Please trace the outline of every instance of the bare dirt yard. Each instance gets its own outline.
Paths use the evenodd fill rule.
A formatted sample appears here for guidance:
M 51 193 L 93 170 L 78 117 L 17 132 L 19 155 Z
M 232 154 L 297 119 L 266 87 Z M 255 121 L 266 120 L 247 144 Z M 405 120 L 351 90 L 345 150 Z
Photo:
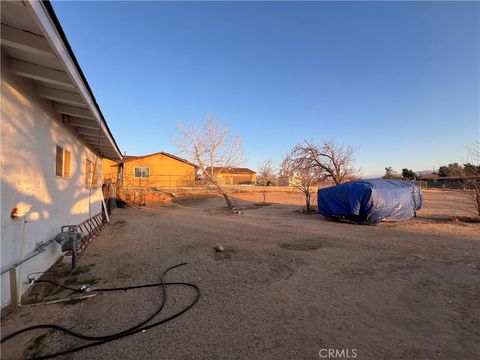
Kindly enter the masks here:
M 185 281 L 197 284 L 201 290 L 201 300 L 190 310 L 172 321 L 141 333 L 65 356 L 69 359 L 324 359 L 328 349 L 344 350 L 344 358 L 371 359 L 479 359 L 480 348 L 480 224 L 467 221 L 475 212 L 462 192 L 426 191 L 424 207 L 415 219 L 402 223 L 383 223 L 377 226 L 364 226 L 326 221 L 319 214 L 307 215 L 297 211 L 304 203 L 301 194 L 266 194 L 266 200 L 270 205 L 260 206 L 263 194 L 238 194 L 235 203 L 246 208 L 240 215 L 227 212 L 222 198 L 205 198 L 179 201 L 175 204 L 116 209 L 108 227 L 89 246 L 79 261 L 82 271 L 71 283 L 89 282 L 101 287 L 114 287 L 157 282 L 163 270 L 182 261 L 189 264 L 168 273 L 166 281 Z M 86 334 L 102 335 L 122 330 L 148 317 L 161 301 L 161 288 L 148 288 L 116 293 L 102 293 L 77 303 L 21 307 L 18 313 L 5 317 L 2 322 L 2 336 L 23 326 L 46 322 L 60 324 Z M 4 343 L 2 347 L 2 358 L 8 359 L 37 356 L 84 344 L 80 340 L 42 330 Z M 169 292 L 167 304 L 160 318 L 167 317 L 192 300 L 194 293 L 189 288 L 173 287 Z M 217 244 L 224 245 L 225 252 L 214 252 Z

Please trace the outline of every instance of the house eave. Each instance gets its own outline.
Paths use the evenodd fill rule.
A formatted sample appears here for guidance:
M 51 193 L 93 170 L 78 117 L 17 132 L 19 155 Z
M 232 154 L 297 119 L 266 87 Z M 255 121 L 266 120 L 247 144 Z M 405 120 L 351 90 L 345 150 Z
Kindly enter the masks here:
M 2 1 L 2 30 L 7 29 L 2 32 L 2 48 L 8 59 L 7 68 L 18 76 L 26 78 L 34 82 L 37 93 L 40 97 L 52 102 L 54 111 L 62 115 L 64 122 L 71 127 L 80 138 L 100 156 L 114 160 L 122 160 L 121 151 L 116 143 L 82 71 L 69 44 L 49 1 L 38 1 Z

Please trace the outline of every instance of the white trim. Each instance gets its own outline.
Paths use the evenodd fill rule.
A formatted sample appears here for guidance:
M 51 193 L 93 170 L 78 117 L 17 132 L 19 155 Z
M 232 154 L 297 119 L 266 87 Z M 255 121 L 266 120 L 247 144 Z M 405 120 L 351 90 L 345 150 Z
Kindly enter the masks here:
M 73 106 L 58 103 L 54 103 L 54 110 L 59 113 L 77 117 L 88 120 L 94 120 L 91 115 L 91 112 L 87 109 L 85 109 Z
M 70 79 L 66 73 L 62 71 L 38 65 L 29 63 L 21 60 L 10 58 L 7 62 L 7 66 L 9 70 L 18 75 L 26 77 L 31 79 L 38 80 L 48 83 L 55 86 L 60 86 L 66 89 L 75 90 L 75 86 L 71 83 Z
M 55 148 L 55 162 L 54 160 L 55 167 L 54 171 L 55 175 L 56 178 L 65 179 L 71 179 L 72 171 L 72 151 L 65 146 L 62 146 L 57 144 Z M 57 148 L 63 149 L 62 150 L 62 169 L 61 171 L 62 175 L 57 175 Z M 70 164 L 69 162 L 70 170 L 70 174 L 69 176 L 65 176 L 65 155 L 67 151 L 70 155 Z
M 26 31 L 10 26 L 1 23 L 1 34 L 2 44 L 14 48 L 48 57 L 55 58 L 55 54 L 52 52 L 50 47 L 44 37 L 30 33 Z
M 50 87 L 44 86 L 38 86 L 36 89 L 38 94 L 43 98 L 55 101 L 59 103 L 67 104 L 75 106 L 84 106 L 83 99 L 76 93 Z

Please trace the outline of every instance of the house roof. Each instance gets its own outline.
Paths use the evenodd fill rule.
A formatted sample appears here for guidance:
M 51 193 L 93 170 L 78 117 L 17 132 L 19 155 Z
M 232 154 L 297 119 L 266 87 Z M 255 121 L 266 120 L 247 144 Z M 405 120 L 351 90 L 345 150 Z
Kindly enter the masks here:
M 127 162 L 157 155 L 162 155 L 167 156 L 181 162 L 185 163 L 194 167 L 197 168 L 198 166 L 192 163 L 187 160 L 166 152 L 162 151 L 158 152 L 141 156 L 131 156 L 126 155 L 124 156 L 122 161 L 119 161 L 119 163 L 123 163 Z
M 92 91 L 83 73 L 49 1 L 1 1 L 2 22 L 1 27 L 1 39 L 2 53 L 6 54 L 6 62 L 8 70 L 19 76 L 33 81 L 37 95 L 53 103 L 53 110 L 61 115 L 65 124 L 73 129 L 76 134 L 100 156 L 114 160 L 122 160 L 121 152 L 114 138 L 97 103 Z
M 256 174 L 256 172 L 252 170 L 247 168 L 231 167 L 214 167 L 214 172 L 222 173 L 235 174 Z
M 122 162 L 124 162 L 140 158 L 141 157 L 143 156 L 134 156 L 124 155 L 123 158 Z

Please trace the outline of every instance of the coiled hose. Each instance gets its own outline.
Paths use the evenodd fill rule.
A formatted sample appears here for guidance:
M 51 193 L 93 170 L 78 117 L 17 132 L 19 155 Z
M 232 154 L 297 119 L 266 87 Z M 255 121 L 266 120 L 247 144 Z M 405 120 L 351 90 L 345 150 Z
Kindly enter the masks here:
M 51 324 L 40 324 L 27 327 L 14 332 L 2 338 L 0 343 L 2 343 L 23 333 L 39 329 L 50 329 L 63 332 L 71 336 L 84 340 L 93 341 L 91 343 L 62 351 L 34 358 L 35 359 L 47 359 L 71 353 L 99 345 L 128 336 L 132 335 L 137 333 L 157 326 L 172 320 L 186 312 L 196 304 L 200 297 L 200 290 L 198 286 L 194 284 L 182 282 L 164 282 L 165 275 L 173 269 L 187 264 L 181 263 L 170 267 L 163 272 L 160 283 L 156 283 L 114 288 L 94 288 L 92 292 L 102 292 L 125 291 L 135 289 L 160 286 L 162 289 L 162 299 L 160 304 L 156 310 L 146 319 L 135 325 L 125 330 L 108 335 L 100 336 L 94 336 L 78 333 L 59 325 Z M 176 313 L 166 318 L 147 325 L 147 324 L 161 312 L 165 305 L 167 300 L 167 287 L 178 285 L 189 287 L 195 290 L 196 294 L 195 299 L 188 305 Z M 59 284 L 49 280 L 38 280 L 35 282 L 47 282 L 75 292 L 85 292 L 82 288 L 78 289 Z

